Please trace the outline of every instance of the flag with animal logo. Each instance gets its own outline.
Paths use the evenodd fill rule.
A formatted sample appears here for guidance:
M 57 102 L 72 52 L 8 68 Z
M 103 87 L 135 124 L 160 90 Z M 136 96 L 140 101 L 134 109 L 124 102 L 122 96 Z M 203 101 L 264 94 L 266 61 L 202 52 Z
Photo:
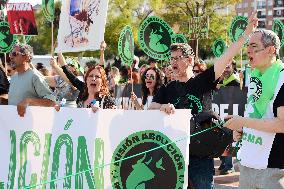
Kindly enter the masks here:
M 54 0 L 42 0 L 42 11 L 46 19 L 50 22 L 52 22 L 54 19 Z
M 67 0 L 62 2 L 58 35 L 58 48 L 55 50 L 58 52 L 77 52 L 89 50 L 97 50 L 100 48 L 100 44 L 104 39 L 105 26 L 106 22 L 108 4 L 108 0 Z

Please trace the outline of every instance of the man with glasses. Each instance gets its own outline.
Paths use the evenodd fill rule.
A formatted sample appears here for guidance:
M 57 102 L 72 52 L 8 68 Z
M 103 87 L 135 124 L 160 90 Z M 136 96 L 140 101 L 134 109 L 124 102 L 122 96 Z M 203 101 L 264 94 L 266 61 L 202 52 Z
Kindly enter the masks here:
M 154 97 L 149 109 L 159 109 L 169 114 L 174 113 L 175 109 L 191 109 L 191 114 L 197 114 L 203 110 L 202 102 L 203 94 L 216 88 L 216 80 L 220 77 L 229 61 L 236 55 L 237 55 L 249 35 L 255 30 L 258 21 L 255 17 L 256 12 L 250 17 L 248 25 L 242 37 L 240 37 L 238 41 L 231 45 L 221 57 L 216 60 L 215 64 L 204 72 L 195 77 L 193 73 L 194 59 L 194 53 L 192 48 L 188 44 L 182 43 L 172 44 L 170 49 L 171 51 L 171 63 L 176 80 L 162 86 Z M 190 155 L 189 162 L 189 178 L 192 182 L 195 189 L 209 189 L 213 188 L 214 162 L 212 158 L 201 158 Z
M 268 188 L 279 189 L 284 189 L 284 101 L 284 66 L 281 60 L 278 59 L 280 47 L 280 41 L 277 35 L 273 32 L 269 30 L 259 30 L 254 32 L 248 44 L 247 51 L 249 59 L 249 63 L 253 69 L 250 76 L 250 83 L 248 89 L 248 103 L 244 117 L 235 116 L 228 121 L 225 126 L 233 130 L 237 131 L 235 138 L 239 139 L 242 137 L 241 147 L 237 156 L 240 161 L 240 189 Z
M 26 107 L 29 105 L 34 106 L 55 106 L 55 98 L 52 93 L 48 85 L 45 81 L 43 76 L 35 69 L 31 69 L 31 62 L 33 55 L 33 51 L 32 47 L 26 44 L 16 44 L 13 48 L 11 52 L 10 51 L 11 66 L 16 68 L 17 73 L 11 77 L 10 86 L 8 96 L 8 105 L 17 105 L 17 110 L 19 115 L 23 117 L 26 111 Z

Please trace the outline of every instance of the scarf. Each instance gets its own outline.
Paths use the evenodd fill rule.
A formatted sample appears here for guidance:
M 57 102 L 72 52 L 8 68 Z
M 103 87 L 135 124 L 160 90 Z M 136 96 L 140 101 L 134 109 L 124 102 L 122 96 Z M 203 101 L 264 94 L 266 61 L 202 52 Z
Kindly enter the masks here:
M 223 79 L 223 84 L 222 82 L 221 87 L 225 87 L 227 85 L 231 82 L 235 80 L 238 81 L 239 81 L 239 80 L 235 74 L 231 74 L 230 77 L 226 78 Z
M 266 111 L 269 103 L 273 98 L 276 86 L 278 82 L 280 74 L 280 71 L 284 68 L 284 64 L 280 61 L 282 60 L 278 60 L 270 66 L 263 74 L 257 69 L 254 69 L 251 74 L 250 86 L 250 88 L 252 83 L 256 83 L 256 91 L 248 97 L 248 104 L 250 104 L 253 108 L 253 112 L 248 114 L 250 118 L 262 118 Z

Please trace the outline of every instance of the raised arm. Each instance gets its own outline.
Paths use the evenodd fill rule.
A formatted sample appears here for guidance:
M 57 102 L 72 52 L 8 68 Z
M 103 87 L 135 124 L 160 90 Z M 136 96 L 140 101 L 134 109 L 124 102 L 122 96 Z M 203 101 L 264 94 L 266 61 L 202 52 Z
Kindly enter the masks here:
M 84 82 L 80 81 L 74 74 L 70 72 L 67 66 L 64 56 L 63 57 L 62 53 L 59 53 L 58 56 L 58 64 L 61 66 L 62 70 L 72 85 L 77 88 L 80 92 L 83 92 L 84 88 Z
M 215 80 L 216 80 L 220 77 L 224 70 L 226 66 L 234 56 L 236 56 L 240 51 L 243 45 L 251 34 L 254 32 L 258 24 L 258 20 L 256 17 L 256 13 L 258 12 L 253 12 L 248 21 L 248 25 L 242 36 L 226 50 L 224 54 L 218 59 L 217 58 L 215 65 L 214 63 Z
M 58 64 L 55 58 L 51 58 L 50 63 L 51 66 L 60 77 L 67 83 L 71 85 L 72 85 L 71 83 L 64 72 L 63 71 L 62 69 Z M 64 60 L 65 62 L 65 59 Z
M 104 52 L 106 48 L 107 44 L 106 45 L 105 41 L 102 41 L 100 47 L 100 60 L 99 65 L 103 67 L 104 68 L 105 67 L 105 63 Z

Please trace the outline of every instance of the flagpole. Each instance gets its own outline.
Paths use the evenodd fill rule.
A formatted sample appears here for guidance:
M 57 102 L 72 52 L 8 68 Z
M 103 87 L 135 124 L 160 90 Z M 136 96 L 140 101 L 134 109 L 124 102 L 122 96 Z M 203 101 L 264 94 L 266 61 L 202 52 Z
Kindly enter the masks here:
M 52 34 L 51 39 L 52 40 L 51 43 L 52 43 L 51 46 L 51 56 L 54 57 L 54 38 L 53 34 L 54 30 L 54 24 L 52 20 L 51 25 L 51 36 Z
M 241 53 L 240 54 L 241 60 L 240 64 L 241 68 L 241 72 L 243 69 L 243 60 L 241 59 L 243 59 L 242 55 L 243 55 L 242 49 L 241 48 Z M 242 91 L 243 85 L 243 77 L 240 77 L 240 88 Z M 242 75 L 244 75 L 243 73 Z
M 7 54 L 5 53 L 4 52 L 4 57 L 5 71 L 6 76 L 7 74 L 7 62 L 6 58 Z

